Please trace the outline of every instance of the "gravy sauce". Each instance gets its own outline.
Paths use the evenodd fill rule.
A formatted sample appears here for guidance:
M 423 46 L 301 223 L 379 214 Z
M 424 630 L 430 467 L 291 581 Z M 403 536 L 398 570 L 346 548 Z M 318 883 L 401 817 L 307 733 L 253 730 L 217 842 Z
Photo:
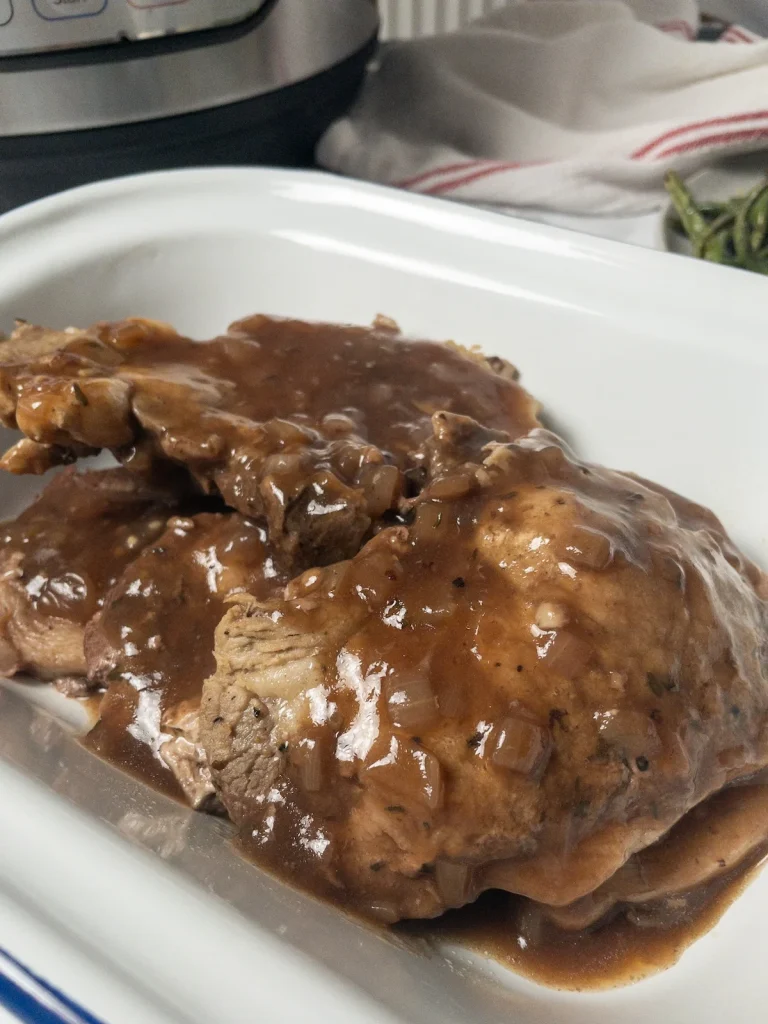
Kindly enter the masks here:
M 433 922 L 402 922 L 395 930 L 408 937 L 426 939 L 432 944 L 457 945 L 503 964 L 515 972 L 548 987 L 576 991 L 603 989 L 631 984 L 673 966 L 689 946 L 712 929 L 763 866 L 768 855 L 768 833 L 763 842 L 750 851 L 745 858 L 698 887 L 664 899 L 631 906 L 621 904 L 591 928 L 567 931 L 549 921 L 546 909 L 525 898 L 498 891 L 485 892 L 473 905 L 449 912 Z M 708 816 L 712 824 L 716 824 L 719 808 L 715 799 Z M 692 826 L 685 821 L 676 828 L 679 834 Z M 738 800 L 738 790 L 734 790 L 731 799 Z
M 247 589 L 265 597 L 286 581 L 286 574 L 268 543 L 264 528 L 236 514 L 205 513 L 170 519 L 167 531 L 132 563 L 109 594 L 100 617 L 89 627 L 86 644 L 95 673 L 107 688 L 99 709 L 99 720 L 84 742 L 94 752 L 172 796 L 180 796 L 177 780 L 158 752 L 186 711 L 195 713 L 205 678 L 214 671 L 213 635 L 231 594 Z
M 137 487 L 135 479 L 124 470 L 83 473 L 71 469 L 65 471 L 47 487 L 37 500 L 14 520 L 0 525 L 0 556 L 3 566 L 17 565 L 19 579 L 25 590 L 29 607 L 39 614 L 65 618 L 84 625 L 101 606 L 104 595 L 125 567 L 141 550 L 164 530 L 170 502 Z
M 676 779 L 687 769 L 680 753 L 693 719 L 722 734 L 723 753 L 755 747 L 765 713 L 763 668 L 746 615 L 720 629 L 715 698 L 676 678 L 674 665 L 644 663 L 645 648 L 638 649 L 636 671 L 612 694 L 628 641 L 618 630 L 603 628 L 600 600 L 581 611 L 579 586 L 599 573 L 617 583 L 606 599 L 637 592 L 636 608 L 668 606 L 687 630 L 689 600 L 707 603 L 709 582 L 697 547 L 678 548 L 677 520 L 667 499 L 631 479 L 570 464 L 556 445 L 517 454 L 516 475 L 479 498 L 468 491 L 454 515 L 445 479 L 436 481 L 410 517 L 409 545 L 396 557 L 356 559 L 316 606 L 361 624 L 344 649 L 368 679 L 379 671 L 385 683 L 378 701 L 381 725 L 358 778 L 328 752 L 338 750 L 339 724 L 329 717 L 326 732 L 315 733 L 330 794 L 310 785 L 288 805 L 339 828 L 364 789 L 383 794 L 375 809 L 420 829 L 427 908 L 451 902 L 429 888 L 448 862 L 441 833 L 460 832 L 466 805 L 449 789 L 469 764 L 488 785 L 487 808 L 517 785 L 531 818 L 520 827 L 524 839 L 541 823 L 553 849 L 570 848 L 579 828 L 587 835 L 590 791 L 597 822 L 609 769 L 637 797 L 617 817 L 624 826 L 644 800 L 660 834 L 665 827 L 655 806 L 654 773 Z M 198 345 L 148 321 L 105 326 L 56 356 L 34 394 L 52 402 L 61 399 L 61 381 L 76 375 L 84 438 L 97 393 L 89 377 L 123 377 L 135 390 L 130 421 L 162 438 L 163 455 L 189 466 L 198 482 L 214 481 L 229 503 L 248 513 L 265 511 L 255 502 L 247 444 L 263 455 L 306 443 L 318 454 L 312 471 L 322 467 L 326 445 L 348 437 L 363 438 L 402 470 L 430 433 L 432 413 L 447 409 L 516 435 L 535 425 L 535 403 L 512 379 L 439 344 L 405 342 L 384 324 L 371 331 L 257 318 L 240 322 L 223 338 Z M 33 548 L 28 571 L 41 577 L 39 600 L 84 624 L 90 673 L 105 689 L 96 724 L 83 742 L 90 750 L 160 790 L 180 798 L 179 777 L 161 751 L 179 733 L 195 745 L 195 720 L 204 680 L 214 672 L 213 635 L 231 596 L 242 592 L 267 601 L 295 574 L 260 524 L 238 513 L 177 516 L 159 528 L 150 511 L 146 525 L 106 518 L 89 524 L 87 543 L 68 517 L 57 526 L 49 513 L 42 534 L 30 514 L 5 527 L 7 550 Z M 622 893 L 596 924 L 570 931 L 557 925 L 541 902 L 491 889 L 471 905 L 431 921 L 396 925 L 399 934 L 467 946 L 549 986 L 579 990 L 632 982 L 674 963 L 692 941 L 711 927 L 763 861 L 768 844 L 756 843 L 732 863 L 735 833 L 722 826 L 749 792 L 746 787 L 718 793 L 657 842 L 672 862 L 695 831 L 722 829 L 722 866 L 698 885 L 642 900 Z M 674 512 L 710 534 L 723 595 L 730 598 L 752 576 L 703 509 L 679 505 Z M 299 883 L 317 889 L 313 871 L 296 854 L 296 816 L 277 826 L 268 856 L 249 845 L 248 854 L 275 871 L 295 859 Z M 285 460 L 259 478 L 287 508 L 300 463 Z M 362 485 L 359 455 L 337 447 L 331 468 L 349 483 Z M 743 762 L 725 759 L 703 765 L 712 787 L 726 784 Z M 535 509 L 542 528 L 522 552 L 496 543 L 523 533 Z M 512 730 L 546 754 L 538 765 L 502 743 Z M 362 866 L 380 878 L 392 872 L 393 887 L 417 877 L 377 858 Z M 309 768 L 288 752 L 285 793 L 294 794 Z M 117 423 L 114 445 L 129 463 L 141 463 L 142 453 Z M 351 721 L 358 709 L 342 679 L 335 682 L 339 713 Z M 99 552 L 109 528 L 109 544 L 142 554 L 110 561 Z M 318 497 L 308 515 L 325 514 L 328 493 L 316 480 Z M 596 707 L 621 726 L 610 732 L 594 722 Z M 692 634 L 688 661 L 697 663 L 702 639 Z M 756 662 L 746 680 L 736 672 L 735 660 Z M 552 881 L 532 867 L 530 888 Z M 590 749 L 571 753 L 579 729 Z M 702 617 L 709 644 L 719 624 Z M 641 718 L 646 746 L 633 748 Z M 561 561 L 546 555 L 560 544 Z M 642 503 L 660 511 L 638 515 Z M 431 770 L 415 776 L 413 763 Z M 265 421 L 272 432 L 263 449 Z
M 442 409 L 468 416 L 518 437 L 536 425 L 538 405 L 514 380 L 514 371 L 500 360 L 490 361 L 454 346 L 403 339 L 391 323 L 380 322 L 369 329 L 255 317 L 234 324 L 226 335 L 200 344 L 182 337 L 166 325 L 140 320 L 98 325 L 63 339 L 63 346 L 41 357 L 24 359 L 23 343 L 13 343 L 14 360 L 0 362 L 0 390 L 14 396 L 13 410 L 4 412 L 4 421 L 28 434 L 0 463 L 13 472 L 39 471 L 40 462 L 69 460 L 75 452 L 108 447 L 127 465 L 147 475 L 170 462 L 184 466 L 203 489 L 220 493 L 228 505 L 249 516 L 266 516 L 273 540 L 297 532 L 287 520 L 294 502 L 304 499 L 300 524 L 313 537 L 303 539 L 311 566 L 325 553 L 328 562 L 353 554 L 369 523 L 397 504 L 412 453 L 431 432 L 431 414 Z M 327 519 L 349 507 L 359 520 L 357 532 L 350 530 L 348 518 L 335 525 L 343 543 L 333 545 L 327 528 L 319 539 L 307 519 Z

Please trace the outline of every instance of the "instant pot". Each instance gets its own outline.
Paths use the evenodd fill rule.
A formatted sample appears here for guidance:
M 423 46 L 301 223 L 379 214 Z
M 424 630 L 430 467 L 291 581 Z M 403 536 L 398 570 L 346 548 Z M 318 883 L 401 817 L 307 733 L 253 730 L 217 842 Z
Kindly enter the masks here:
M 318 137 L 353 101 L 376 43 L 378 19 L 372 0 L 6 0 L 0 0 L 0 210 L 87 181 L 141 171 L 192 165 L 266 163 L 297 166 L 310 164 Z

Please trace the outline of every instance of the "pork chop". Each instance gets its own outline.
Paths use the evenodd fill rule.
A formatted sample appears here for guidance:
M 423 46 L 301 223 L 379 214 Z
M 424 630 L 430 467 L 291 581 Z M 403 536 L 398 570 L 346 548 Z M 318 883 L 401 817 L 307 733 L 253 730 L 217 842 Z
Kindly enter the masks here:
M 222 801 L 264 860 L 299 881 L 386 920 L 433 916 L 469 901 L 486 888 L 503 888 L 551 906 L 568 905 L 597 889 L 634 855 L 659 839 L 691 808 L 733 781 L 748 778 L 768 763 L 768 675 L 764 578 L 736 550 L 711 512 L 637 479 L 575 461 L 553 436 L 539 430 L 517 443 L 490 442 L 474 463 L 460 447 L 444 459 L 433 450 L 426 487 L 412 508 L 413 524 L 381 531 L 352 561 L 309 573 L 290 584 L 282 598 L 266 602 L 241 596 L 216 631 L 216 672 L 204 685 L 201 736 Z
M 42 679 L 82 678 L 85 674 L 84 633 L 86 623 L 98 610 L 107 591 L 128 564 L 163 531 L 172 502 L 169 495 L 146 487 L 139 478 L 123 469 L 78 473 L 72 467 L 56 476 L 31 506 L 14 520 L 0 525 L 0 671 L 7 676 L 26 671 Z
M 166 325 L 142 319 L 97 325 L 85 331 L 45 332 L 24 323 L 0 348 L 0 416 L 6 425 L 19 428 L 27 437 L 8 452 L 0 465 L 16 473 L 39 472 L 53 464 L 108 447 L 128 466 L 146 471 L 160 460 L 183 466 L 205 492 L 219 492 L 227 504 L 247 516 L 266 516 L 273 540 L 302 556 L 306 565 L 354 555 L 373 522 L 395 506 L 409 485 L 402 475 L 411 468 L 410 455 L 429 434 L 431 414 L 442 409 L 475 417 L 486 425 L 519 436 L 537 424 L 537 405 L 515 381 L 515 371 L 501 360 L 488 360 L 459 346 L 404 339 L 391 322 L 380 320 L 370 329 L 256 317 L 234 324 L 226 335 L 201 344 L 182 337 Z

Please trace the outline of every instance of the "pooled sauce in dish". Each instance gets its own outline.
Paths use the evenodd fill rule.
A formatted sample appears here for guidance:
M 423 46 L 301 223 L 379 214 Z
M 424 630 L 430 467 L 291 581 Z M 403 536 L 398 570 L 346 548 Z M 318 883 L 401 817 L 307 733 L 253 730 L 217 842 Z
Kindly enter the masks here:
M 741 861 L 705 883 L 668 900 L 651 901 L 636 908 L 619 907 L 594 926 L 569 932 L 550 922 L 546 909 L 525 898 L 498 890 L 485 891 L 475 902 L 430 920 L 404 920 L 389 927 L 347 906 L 344 910 L 371 926 L 391 931 L 412 944 L 416 955 L 424 953 L 423 943 L 442 952 L 463 949 L 499 963 L 522 976 L 547 987 L 575 991 L 592 991 L 630 985 L 674 966 L 691 945 L 710 931 L 763 867 L 768 857 L 768 838 Z M 266 862 L 256 843 L 239 838 L 233 842 L 241 854 L 277 878 L 285 878 L 275 862 Z M 340 905 L 326 894 L 323 902 Z
M 768 838 L 735 865 L 726 863 L 721 872 L 704 884 L 669 898 L 632 907 L 626 904 L 616 907 L 605 919 L 589 928 L 567 931 L 550 922 L 545 909 L 524 898 L 496 890 L 484 893 L 474 904 L 448 913 L 435 920 L 402 922 L 395 929 L 407 938 L 427 939 L 431 944 L 459 946 L 494 960 L 542 985 L 569 990 L 595 990 L 631 984 L 674 965 L 690 945 L 708 932 L 743 891 L 762 866 L 768 853 Z M 717 826 L 718 798 L 714 798 L 707 813 Z M 741 790 L 727 791 L 727 802 L 738 802 Z M 684 833 L 689 823 L 683 822 L 677 829 L 678 834 Z

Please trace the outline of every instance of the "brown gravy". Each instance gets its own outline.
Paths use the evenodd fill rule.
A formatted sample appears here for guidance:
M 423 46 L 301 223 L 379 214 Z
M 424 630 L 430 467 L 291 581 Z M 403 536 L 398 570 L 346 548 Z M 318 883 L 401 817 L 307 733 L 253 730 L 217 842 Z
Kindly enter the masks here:
M 303 442 L 301 431 L 286 428 L 280 417 L 291 415 L 294 426 L 320 434 L 312 439 L 321 465 L 327 442 L 352 434 L 381 447 L 400 466 L 428 435 L 433 411 L 449 408 L 514 432 L 531 425 L 531 400 L 508 379 L 487 375 L 476 381 L 477 366 L 440 346 L 412 348 L 383 333 L 284 323 L 256 317 L 235 327 L 230 335 L 203 346 L 135 324 L 103 328 L 103 351 L 67 351 L 58 370 L 63 378 L 82 369 L 78 358 L 96 360 L 95 378 L 109 375 L 99 360 L 114 349 L 106 364 L 111 374 L 129 379 L 140 394 L 137 413 L 146 431 L 165 438 L 164 456 L 190 465 L 198 482 L 214 482 L 228 501 L 249 513 L 263 511 L 245 490 L 254 468 L 239 455 L 224 467 L 211 452 L 253 443 L 255 421 L 275 420 L 275 446 Z M 228 595 L 242 589 L 264 600 L 280 574 L 266 575 L 267 533 L 241 517 L 208 517 L 224 523 L 224 535 L 199 539 L 194 527 L 170 525 L 179 542 L 152 541 L 111 590 L 97 625 L 105 655 L 100 720 L 85 742 L 92 751 L 177 799 L 182 795 L 174 776 L 158 754 L 167 712 L 183 702 L 197 703 L 204 678 L 213 672 L 213 634 Z M 623 903 L 605 924 L 569 933 L 553 925 L 535 902 L 494 890 L 475 903 L 430 922 L 398 925 L 399 934 L 459 942 L 547 985 L 577 990 L 629 983 L 674 963 L 692 940 L 709 930 L 767 853 L 761 848 L 687 895 L 683 914 L 650 902 L 631 911 L 645 921 L 633 924 Z M 473 535 L 479 513 L 473 505 L 443 546 L 449 556 L 413 563 L 406 603 L 400 601 L 401 621 L 419 625 L 389 660 L 402 660 L 403 677 L 425 655 L 425 640 L 443 619 L 444 648 L 431 652 L 442 679 L 474 680 L 471 696 L 486 703 L 469 715 L 460 755 L 473 760 L 482 737 L 475 731 L 480 719 L 505 721 L 508 693 L 487 713 L 490 679 L 506 657 L 512 665 L 509 675 L 532 704 L 545 700 L 539 719 L 518 718 L 527 736 L 534 732 L 549 755 L 551 732 L 584 709 L 554 707 L 535 676 L 546 649 L 535 649 L 527 631 L 518 651 L 496 641 L 492 616 L 478 611 L 489 596 L 494 599 L 495 569 L 473 563 L 478 551 L 463 540 Z M 637 703 L 646 721 L 674 720 L 674 707 L 662 716 L 655 704 L 680 689 L 642 671 Z M 366 634 L 371 664 L 385 650 L 391 624 L 374 624 Z M 437 491 L 422 518 L 423 530 L 446 529 Z M 81 550 L 81 538 L 63 528 L 60 547 L 65 568 Z M 621 762 L 628 773 L 645 774 L 650 764 L 643 747 Z M 408 740 L 408 757 L 426 764 L 421 738 L 430 729 L 431 720 Z M 518 515 L 511 504 L 519 495 L 505 488 L 491 517 Z M 469 647 L 458 663 L 456 637 L 471 635 L 487 643 L 487 653 Z M 680 589 L 680 571 L 657 565 L 665 592 Z M 339 461 L 341 476 L 361 485 L 350 449 Z M 563 515 L 567 500 L 556 492 L 543 516 Z M 104 570 L 92 535 L 86 548 L 95 573 Z M 606 740 L 593 764 L 596 778 L 605 774 Z M 90 409 L 85 376 L 75 391 L 80 406 Z M 438 692 L 431 704 L 445 711 L 450 694 Z M 259 376 L 250 373 L 254 349 L 261 354 Z M 103 604 L 99 601 L 81 612 L 84 622 Z M 109 446 L 119 449 L 136 438 L 129 434 Z M 383 810 L 399 814 L 406 810 L 397 800 Z M 383 755 L 370 767 L 386 772 L 388 763 Z M 61 397 L 59 380 L 51 384 L 51 401 Z M 621 509 L 639 495 L 623 490 Z M 153 344 L 149 361 L 144 358 L 148 332 Z M 422 787 L 429 797 L 439 787 L 433 781 Z M 365 866 L 378 874 L 384 865 L 377 860 Z M 296 774 L 308 774 L 306 762 L 295 763 Z M 421 827 L 430 826 L 428 811 L 420 811 Z M 404 786 L 400 776 L 383 786 Z M 402 800 L 405 804 L 414 787 L 409 783 Z M 284 867 L 287 845 L 278 851 Z M 413 733 L 392 718 L 393 727 Z M 563 787 L 564 800 L 576 803 Z M 327 514 L 327 506 L 308 512 Z M 563 596 L 556 588 L 546 598 Z
M 187 805 L 180 785 L 168 767 L 157 755 L 150 744 L 136 739 L 131 730 L 136 725 L 138 694 L 126 684 L 117 683 L 111 685 L 105 694 L 99 695 L 93 728 L 82 740 L 82 745 L 104 760 L 158 791 L 182 804 Z
M 104 596 L 126 566 L 144 546 L 163 531 L 170 501 L 138 485 L 128 472 L 117 470 L 81 474 L 69 468 L 58 476 L 31 506 L 14 520 L 0 526 L 0 549 L 3 566 L 18 561 L 20 581 L 26 593 L 29 608 L 42 616 L 54 616 L 85 624 L 100 607 Z
M 768 844 L 721 878 L 697 891 L 686 916 L 672 924 L 643 927 L 631 923 L 622 912 L 603 925 L 588 930 L 567 932 L 544 920 L 534 903 L 498 890 L 486 892 L 473 905 L 447 913 L 437 920 L 428 922 L 406 922 L 395 927 L 398 932 L 410 937 L 426 938 L 430 943 L 455 944 L 498 962 L 524 977 L 551 988 L 576 991 L 597 990 L 629 985 L 673 966 L 693 943 L 713 928 L 728 908 L 741 894 L 762 866 L 768 853 Z
M 473 904 L 444 913 L 437 919 L 403 921 L 391 927 L 365 916 L 353 906 L 342 904 L 341 909 L 353 917 L 413 942 L 416 953 L 423 952 L 422 942 L 432 947 L 459 947 L 499 963 L 517 974 L 546 987 L 579 992 L 609 989 L 633 984 L 673 966 L 693 943 L 710 931 L 759 873 L 768 858 L 768 840 L 719 877 L 684 894 L 686 907 L 682 913 L 672 913 L 664 901 L 652 901 L 637 908 L 640 923 L 630 920 L 623 907 L 594 927 L 569 932 L 551 923 L 538 905 L 523 897 L 496 890 L 485 891 Z M 239 836 L 231 840 L 239 853 L 277 878 L 285 880 L 278 863 L 266 860 L 258 845 Z M 313 894 L 339 908 L 339 902 L 317 892 Z M 734 799 L 739 790 L 727 791 Z M 686 829 L 677 825 L 678 834 Z
M 485 892 L 472 905 L 448 912 L 434 920 L 401 922 L 390 928 L 395 935 L 434 946 L 457 946 L 499 963 L 516 973 L 546 987 L 572 991 L 594 991 L 630 985 L 673 966 L 694 942 L 711 930 L 762 869 L 768 856 L 768 841 L 751 855 L 715 880 L 689 894 L 685 915 L 671 922 L 652 904 L 647 905 L 648 920 L 644 927 L 630 921 L 622 911 L 594 928 L 569 933 L 548 922 L 533 901 L 496 890 Z M 172 777 L 153 757 L 127 763 L 113 756 L 111 762 L 150 786 L 185 804 Z M 256 846 L 235 835 L 231 841 L 238 853 L 275 877 L 284 880 L 278 864 L 267 862 Z M 371 926 L 389 931 L 389 926 L 364 918 Z M 339 908 L 359 919 L 361 913 L 348 906 Z
M 24 329 L 0 355 L 0 391 L 13 396 L 8 409 L 0 409 L 3 422 L 28 435 L 0 461 L 0 466 L 13 472 L 34 472 L 88 450 L 111 449 L 124 464 L 141 473 L 166 473 L 169 463 L 184 468 L 207 493 L 219 493 L 229 506 L 248 516 L 266 517 L 275 543 L 284 532 L 286 542 L 306 552 L 308 566 L 353 554 L 370 523 L 396 506 L 413 451 L 432 433 L 431 414 L 444 409 L 475 418 L 487 425 L 520 437 L 537 424 L 537 403 L 514 381 L 515 371 L 500 360 L 488 360 L 455 346 L 403 339 L 391 323 L 379 322 L 370 329 L 306 323 L 256 316 L 233 325 L 226 335 L 201 344 L 182 337 L 165 325 L 143 320 L 99 325 L 85 332 L 24 340 Z M 41 341 L 46 351 L 42 359 L 34 354 Z M 348 516 L 356 517 L 357 530 L 351 530 Z M 326 524 L 318 537 L 318 522 Z
M 182 705 L 196 708 L 205 678 L 214 671 L 213 636 L 229 595 L 243 589 L 266 596 L 286 579 L 262 527 L 236 514 L 201 513 L 193 516 L 170 518 L 167 530 L 128 567 L 108 595 L 100 617 L 86 632 L 92 669 L 107 688 L 100 705 L 98 722 L 83 742 L 90 750 L 167 794 L 180 799 L 182 795 L 173 773 L 158 755 L 158 745 L 167 734 L 165 714 Z
M 533 902 L 495 892 L 481 898 L 475 906 L 445 915 L 428 925 L 405 925 L 400 928 L 406 934 L 454 939 L 546 984 L 576 989 L 628 983 L 674 962 L 689 943 L 711 926 L 736 892 L 744 875 L 760 858 L 762 851 L 754 851 L 734 868 L 690 891 L 681 910 L 674 913 L 661 900 L 630 908 L 633 915 L 642 917 L 642 924 L 631 922 L 624 905 L 603 925 L 568 933 L 550 924 L 545 913 Z M 459 629 L 468 602 L 477 601 L 479 606 L 510 609 L 509 592 L 492 593 L 497 581 L 487 565 L 473 567 L 473 550 L 459 530 L 440 540 L 440 557 L 433 557 L 431 544 L 417 561 L 402 553 L 404 572 L 397 591 L 408 622 L 417 623 L 429 604 L 433 616 L 440 596 L 451 617 L 451 626 L 440 631 L 445 640 L 444 665 L 439 651 L 432 659 L 440 681 L 458 677 L 471 683 L 471 697 L 489 701 L 489 687 L 481 674 L 473 675 L 473 664 L 501 667 L 501 659 L 514 653 L 514 679 L 545 699 L 545 675 L 537 685 L 527 681 L 538 668 L 520 639 L 522 654 L 512 651 L 507 634 L 503 637 L 505 652 L 480 630 Z M 360 642 L 368 645 L 363 663 L 365 676 L 374 659 L 402 659 L 403 674 L 423 657 L 429 632 L 424 628 L 397 632 L 397 650 L 384 629 L 370 626 Z M 280 876 L 293 875 L 302 886 L 314 884 L 300 849 L 278 821 L 274 828 L 274 844 L 250 850 L 252 858 Z M 345 584 L 350 593 L 365 585 L 369 594 L 376 583 L 397 582 L 385 565 L 361 564 Z M 712 823 L 722 827 L 724 848 L 732 841 L 722 810 L 746 800 L 747 788 L 720 792 L 706 805 L 712 807 Z M 416 788 L 406 779 L 384 809 L 404 819 Z M 548 502 L 542 509 L 543 518 L 569 515 L 565 498 L 557 492 L 545 496 L 536 485 L 530 493 Z M 652 720 L 650 713 L 661 697 L 643 677 L 635 701 L 647 712 L 643 720 Z M 696 850 L 677 856 L 685 845 L 686 826 L 666 850 L 667 868 L 676 861 L 692 863 Z M 418 727 L 419 737 L 410 736 L 415 749 L 430 749 L 432 716 Z M 472 725 L 484 709 L 478 708 L 466 725 L 465 758 L 476 757 Z M 459 661 L 458 647 L 467 631 L 478 640 L 479 650 Z M 366 866 L 380 878 L 385 864 L 373 856 Z M 324 824 L 335 820 L 326 802 L 316 818 Z M 467 529 L 480 519 L 473 504 L 467 514 Z M 584 735 L 578 706 L 567 712 Z M 431 808 L 420 806 L 419 823 L 429 822 Z M 701 820 L 696 811 L 689 818 L 694 833 Z M 674 707 L 667 702 L 664 718 L 673 722 Z M 306 765 L 296 761 L 296 778 L 306 772 Z M 564 768 L 561 780 L 563 793 L 570 776 Z M 604 777 L 605 767 L 602 762 L 595 768 L 598 778 Z M 341 583 L 332 583 L 337 599 L 341 600 Z M 331 794 L 322 788 L 316 799 L 325 801 Z M 438 531 L 447 529 L 447 517 L 442 517 Z M 489 613 L 477 622 L 487 629 Z M 425 870 L 431 868 L 430 858 L 424 857 Z M 520 482 L 515 497 L 519 498 L 524 484 Z M 345 604 L 343 619 L 352 617 Z M 528 576 L 526 562 L 520 572 Z M 317 607 L 327 608 L 325 598 Z M 429 524 L 430 536 L 437 526 Z
M 559 921 L 544 907 L 524 898 L 497 891 L 486 892 L 474 905 L 454 911 L 431 923 L 412 923 L 401 926 L 406 933 L 425 935 L 433 941 L 454 942 L 498 961 L 524 976 L 551 987 L 574 990 L 606 988 L 629 984 L 674 965 L 688 946 L 711 929 L 752 878 L 768 854 L 768 837 L 765 820 L 768 789 L 761 775 L 751 783 L 722 790 L 689 812 L 661 840 L 635 855 L 620 872 L 585 902 L 601 909 L 591 917 L 595 924 L 570 930 L 560 926 L 569 921 L 569 911 L 558 911 Z M 629 899 L 608 905 L 599 897 L 608 888 L 614 895 L 622 889 Z M 575 904 L 577 922 L 580 904 Z

